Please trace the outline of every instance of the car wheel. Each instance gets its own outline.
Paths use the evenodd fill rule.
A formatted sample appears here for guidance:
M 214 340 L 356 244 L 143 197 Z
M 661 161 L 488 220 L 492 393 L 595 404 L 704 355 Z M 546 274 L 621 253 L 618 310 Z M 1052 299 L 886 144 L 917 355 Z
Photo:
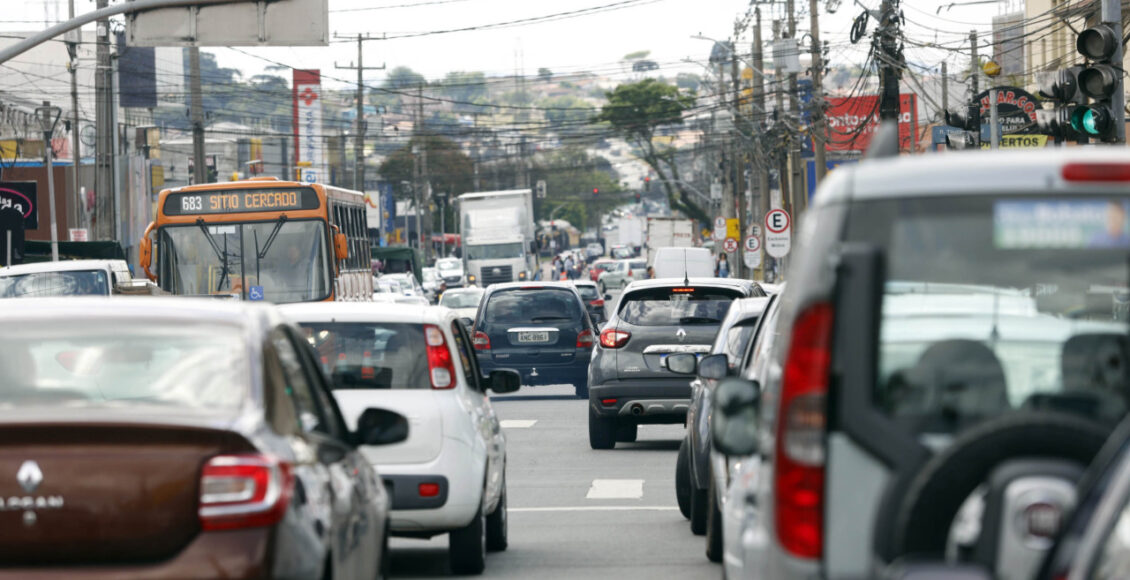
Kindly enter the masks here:
M 607 291 L 605 284 L 601 281 L 599 284 L 599 290 L 601 295 L 603 296 Z
M 706 526 L 706 546 L 705 553 L 707 558 L 712 562 L 718 563 L 722 561 L 723 550 L 722 521 L 722 517 L 717 499 L 717 495 L 712 475 L 709 486 L 708 497 L 708 510 Z
M 689 468 L 689 462 L 687 446 L 687 442 L 685 438 L 679 447 L 676 464 L 675 485 L 677 503 L 680 511 L 684 517 L 690 518 L 690 506 L 691 482 Z
M 708 509 L 708 490 L 701 490 L 694 488 L 692 483 L 690 498 L 690 527 L 693 534 L 700 536 L 706 534 L 706 524 Z
M 467 575 L 477 575 L 482 573 L 485 568 L 486 540 L 486 520 L 481 504 L 475 515 L 467 526 L 453 531 L 449 533 L 449 559 L 452 572 L 456 574 Z
M 615 437 L 616 433 L 617 422 L 615 418 L 606 418 L 598 416 L 590 407 L 589 416 L 589 425 L 588 423 L 590 447 L 595 450 L 612 449 L 614 448 L 616 441 Z
M 495 511 L 488 516 L 486 522 L 486 547 L 488 551 L 496 552 L 505 550 L 508 546 L 508 524 L 507 501 L 506 482 L 504 476 L 502 484 L 499 501 Z
M 617 442 L 634 442 L 637 440 L 638 432 L 638 425 L 633 423 L 634 424 L 622 424 L 617 427 L 616 438 Z

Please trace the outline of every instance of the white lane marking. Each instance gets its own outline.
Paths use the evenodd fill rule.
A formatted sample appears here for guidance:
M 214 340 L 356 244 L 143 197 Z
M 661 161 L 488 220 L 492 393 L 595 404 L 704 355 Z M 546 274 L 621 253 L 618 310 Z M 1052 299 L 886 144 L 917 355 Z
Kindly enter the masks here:
M 676 511 L 678 508 L 674 506 L 579 506 L 575 507 L 539 507 L 517 508 L 508 508 L 508 512 L 512 513 L 521 512 L 560 512 L 583 511 Z
M 586 495 L 586 499 L 642 499 L 644 479 L 594 479 L 591 486 Z
M 529 428 L 536 424 L 538 420 L 501 420 L 500 423 L 501 428 L 508 429 L 520 429 Z

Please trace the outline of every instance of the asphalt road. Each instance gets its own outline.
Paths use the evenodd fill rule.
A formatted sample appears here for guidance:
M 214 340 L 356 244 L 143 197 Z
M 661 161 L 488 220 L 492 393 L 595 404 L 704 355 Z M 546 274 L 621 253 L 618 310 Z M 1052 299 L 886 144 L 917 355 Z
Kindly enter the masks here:
M 618 580 L 669 578 L 720 578 L 721 568 L 705 559 L 703 538 L 691 535 L 687 520 L 678 512 L 674 491 L 674 469 L 677 449 L 684 432 L 681 425 L 641 426 L 637 443 L 618 443 L 615 450 L 593 451 L 588 445 L 586 402 L 574 398 L 569 386 L 525 387 L 515 394 L 491 398 L 508 439 L 509 547 L 505 552 L 488 554 L 485 576 L 503 578 L 614 578 Z M 397 539 L 391 541 L 393 577 L 432 578 L 449 576 L 446 534 L 429 540 Z

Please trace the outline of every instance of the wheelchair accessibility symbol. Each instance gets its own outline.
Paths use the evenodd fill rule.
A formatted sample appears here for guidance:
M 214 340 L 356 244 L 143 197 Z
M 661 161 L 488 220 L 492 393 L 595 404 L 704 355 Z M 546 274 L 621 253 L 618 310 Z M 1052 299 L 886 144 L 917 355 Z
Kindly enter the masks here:
M 251 286 L 249 290 L 248 296 L 249 300 L 254 301 L 262 301 L 264 298 L 264 293 L 263 286 Z

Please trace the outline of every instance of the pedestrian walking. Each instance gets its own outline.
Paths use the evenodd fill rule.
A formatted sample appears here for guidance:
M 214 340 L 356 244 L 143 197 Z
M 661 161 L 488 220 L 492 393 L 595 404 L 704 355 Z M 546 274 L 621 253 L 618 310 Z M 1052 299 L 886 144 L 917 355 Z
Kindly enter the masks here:
M 717 276 L 721 278 L 729 278 L 729 266 L 727 256 L 725 253 L 719 255 L 717 266 Z

